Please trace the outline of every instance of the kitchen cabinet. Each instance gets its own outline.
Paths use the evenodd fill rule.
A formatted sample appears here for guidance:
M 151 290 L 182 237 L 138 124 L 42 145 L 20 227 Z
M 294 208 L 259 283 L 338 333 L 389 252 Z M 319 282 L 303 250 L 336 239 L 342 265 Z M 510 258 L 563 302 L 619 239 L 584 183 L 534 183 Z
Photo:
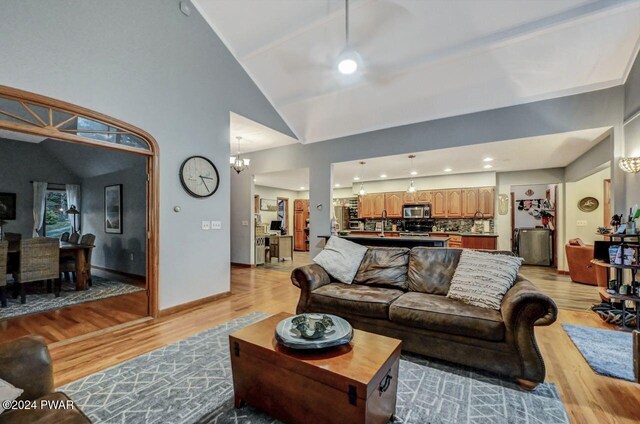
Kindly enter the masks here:
M 377 193 L 373 194 L 367 194 L 359 197 L 358 218 L 381 218 L 382 212 L 385 208 L 385 193 Z
M 417 192 L 412 193 L 404 192 L 403 195 L 403 203 L 406 204 L 416 204 L 417 202 Z
M 417 192 L 416 200 L 418 204 L 431 204 L 433 201 L 433 192 L 431 191 L 422 190 Z
M 446 190 L 438 190 L 432 192 L 432 218 L 447 218 L 447 195 Z
M 430 233 L 429 235 L 430 237 L 439 238 L 449 238 L 447 247 L 452 248 L 461 248 L 462 246 L 462 236 L 458 235 L 441 234 L 435 233 Z
M 358 218 L 367 218 L 372 216 L 372 199 L 370 195 L 360 195 L 358 199 L 359 204 L 358 205 Z
M 495 187 L 482 187 L 478 189 L 478 208 L 483 214 L 485 218 L 489 218 L 494 216 L 495 212 Z
M 385 210 L 385 193 L 376 193 L 369 195 L 372 199 L 372 213 L 371 218 L 381 218 L 383 210 Z
M 384 208 L 387 212 L 387 218 L 402 218 L 404 194 L 403 192 L 392 192 L 384 194 Z
M 462 236 L 462 247 L 465 248 L 476 249 L 497 250 L 497 237 L 483 236 Z
M 479 203 L 478 198 L 479 192 L 477 188 L 468 188 L 462 190 L 463 200 L 462 204 L 463 212 L 463 217 L 468 218 L 473 218 L 475 214 L 479 209 Z
M 446 213 L 446 217 L 451 218 L 458 218 L 462 217 L 462 191 L 463 190 L 459 189 L 446 190 L 446 200 L 447 206 Z

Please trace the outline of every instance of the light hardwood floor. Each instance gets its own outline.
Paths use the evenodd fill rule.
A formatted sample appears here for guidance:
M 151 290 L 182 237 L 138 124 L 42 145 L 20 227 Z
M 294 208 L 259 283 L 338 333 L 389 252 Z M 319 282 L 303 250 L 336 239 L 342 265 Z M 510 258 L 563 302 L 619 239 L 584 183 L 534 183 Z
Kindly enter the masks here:
M 294 263 L 286 262 L 271 266 L 254 268 L 232 267 L 231 279 L 232 296 L 207 304 L 198 306 L 161 319 L 145 321 L 111 331 L 106 330 L 79 338 L 52 343 L 50 347 L 54 361 L 55 383 L 61 385 L 145 353 L 253 311 L 261 311 L 271 314 L 283 311 L 294 313 L 300 291 L 290 283 L 290 269 L 308 261 L 303 253 L 294 258 Z M 548 327 L 537 327 L 536 332 L 541 350 L 547 366 L 547 380 L 556 385 L 573 423 L 637 423 L 640 419 L 640 385 L 595 374 L 584 360 L 560 325 L 566 323 L 603 328 L 608 327 L 592 313 L 581 311 L 590 300 L 588 285 L 584 299 L 573 305 L 569 293 L 574 289 L 580 291 L 585 287 L 574 286 L 565 276 L 557 276 L 551 269 L 527 268 L 522 271 L 543 290 L 549 293 L 567 297 L 558 303 L 570 309 L 560 309 L 559 321 Z

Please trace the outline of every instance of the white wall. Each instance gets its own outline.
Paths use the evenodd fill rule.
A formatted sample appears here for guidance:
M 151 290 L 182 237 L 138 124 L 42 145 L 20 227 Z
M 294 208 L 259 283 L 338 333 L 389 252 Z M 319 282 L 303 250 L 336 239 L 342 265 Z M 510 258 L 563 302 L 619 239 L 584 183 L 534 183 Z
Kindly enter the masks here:
M 594 174 L 576 182 L 571 182 L 566 184 L 566 214 L 565 241 L 570 239 L 580 237 L 586 244 L 593 244 L 595 240 L 602 240 L 601 236 L 596 235 L 596 228 L 603 225 L 604 213 L 604 180 L 610 178 L 611 173 L 609 167 Z M 588 196 L 596 198 L 599 202 L 599 206 L 594 212 L 586 212 L 580 211 L 577 207 L 579 200 Z M 586 221 L 586 226 L 577 226 L 577 220 Z
M 496 172 L 482 172 L 480 173 L 474 173 L 420 177 L 414 179 L 414 185 L 417 190 L 445 189 L 452 188 L 480 187 L 495 186 L 496 182 Z M 367 193 L 395 192 L 407 190 L 411 179 L 406 179 L 394 179 L 363 182 Z M 355 193 L 359 192 L 361 182 L 353 182 L 352 192 Z M 334 190 L 334 199 L 335 197 L 335 188 Z

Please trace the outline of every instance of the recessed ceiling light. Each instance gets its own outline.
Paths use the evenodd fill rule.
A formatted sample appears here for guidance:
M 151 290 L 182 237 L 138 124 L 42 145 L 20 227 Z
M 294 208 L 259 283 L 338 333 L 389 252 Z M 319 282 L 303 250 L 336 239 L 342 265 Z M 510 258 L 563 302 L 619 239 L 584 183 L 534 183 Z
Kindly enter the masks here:
M 380 178 L 387 178 L 387 175 L 386 174 L 382 174 L 381 173 Z
M 494 160 L 494 159 L 490 157 L 487 157 L 482 160 L 485 162 L 490 162 Z
M 353 178 L 354 181 L 359 181 L 360 179 L 360 178 L 356 176 L 356 177 Z
M 445 167 L 444 172 L 451 172 L 452 170 L 452 168 L 446 168 Z
M 418 174 L 418 172 L 416 171 L 411 171 L 410 175 L 414 176 Z
M 483 168 L 488 169 L 493 168 L 493 165 L 489 164 L 487 164 L 483 166 L 485 167 Z
M 336 184 L 333 186 L 337 188 L 341 187 L 341 185 L 336 183 Z
M 300 186 L 300 190 L 304 190 L 306 188 L 304 186 Z

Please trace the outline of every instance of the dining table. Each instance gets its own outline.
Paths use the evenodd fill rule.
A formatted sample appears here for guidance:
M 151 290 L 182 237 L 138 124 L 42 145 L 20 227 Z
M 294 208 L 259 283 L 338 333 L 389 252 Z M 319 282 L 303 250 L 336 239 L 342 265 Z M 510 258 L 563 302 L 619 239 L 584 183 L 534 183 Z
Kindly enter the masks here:
M 73 256 L 75 261 L 75 274 L 76 272 L 75 285 L 76 291 L 86 290 L 90 271 L 87 266 L 87 259 L 90 249 L 96 246 L 90 245 L 78 244 L 60 241 L 59 244 L 60 257 L 67 256 Z M 10 243 L 8 247 L 8 252 L 9 256 L 19 256 L 20 248 L 20 242 Z

